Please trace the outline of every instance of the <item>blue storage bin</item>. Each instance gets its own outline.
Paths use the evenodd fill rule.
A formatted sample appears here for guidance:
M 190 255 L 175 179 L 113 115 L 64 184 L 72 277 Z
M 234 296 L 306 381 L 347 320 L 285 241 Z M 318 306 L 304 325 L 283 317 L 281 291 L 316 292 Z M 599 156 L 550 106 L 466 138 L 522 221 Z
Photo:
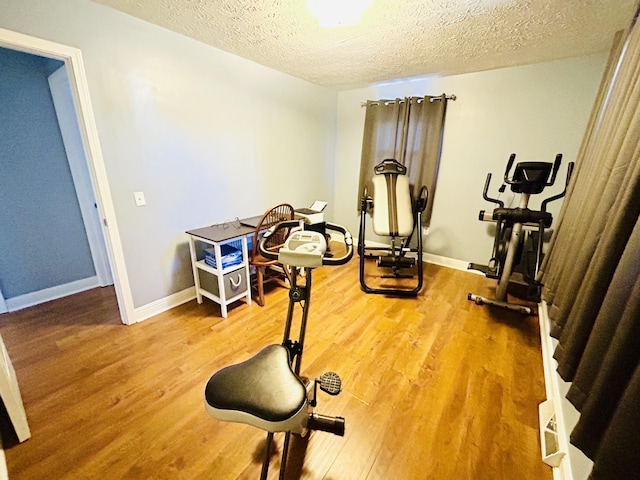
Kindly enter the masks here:
M 221 261 L 223 269 L 242 263 L 242 251 L 229 244 L 221 245 Z M 217 264 L 215 255 L 215 251 L 213 247 L 204 248 L 204 262 L 208 265 L 214 268 L 217 268 Z

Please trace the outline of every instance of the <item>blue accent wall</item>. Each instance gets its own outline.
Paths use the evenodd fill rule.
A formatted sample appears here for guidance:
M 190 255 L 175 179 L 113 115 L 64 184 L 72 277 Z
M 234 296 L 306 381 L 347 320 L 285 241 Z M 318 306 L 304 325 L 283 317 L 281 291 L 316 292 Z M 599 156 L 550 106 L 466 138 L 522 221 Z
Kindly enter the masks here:
M 87 238 L 51 96 L 47 76 L 64 64 L 58 61 L 0 48 L 0 287 L 6 299 L 94 276 L 95 272 Z

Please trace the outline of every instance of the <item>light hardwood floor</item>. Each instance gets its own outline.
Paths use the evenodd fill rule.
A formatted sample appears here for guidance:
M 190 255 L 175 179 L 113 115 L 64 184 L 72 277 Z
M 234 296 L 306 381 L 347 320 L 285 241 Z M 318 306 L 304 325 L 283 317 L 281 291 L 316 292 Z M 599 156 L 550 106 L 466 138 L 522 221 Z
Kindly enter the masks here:
M 356 258 L 343 267 L 324 267 L 315 271 L 302 371 L 311 378 L 331 369 L 341 374 L 344 390 L 338 397 L 320 396 L 317 412 L 347 418 L 344 438 L 314 431 L 307 443 L 294 443 L 289 478 L 345 480 L 552 479 L 551 469 L 541 462 L 537 423 L 537 405 L 545 398 L 537 318 L 474 305 L 465 298 L 468 292 L 490 295 L 493 282 L 475 274 L 427 264 L 422 294 L 413 300 L 364 294 L 359 288 Z M 285 288 L 269 291 L 264 308 L 239 302 L 224 320 L 213 302 L 189 303 L 130 327 L 120 324 L 112 288 L 94 290 L 0 317 L 0 330 L 15 367 L 33 437 L 5 450 L 11 480 L 56 479 L 258 479 L 265 433 L 248 426 L 216 422 L 203 411 L 203 388 L 211 373 L 226 365 L 244 360 L 269 343 L 279 343 L 288 300 Z M 274 457 L 269 478 L 277 478 L 278 455 Z

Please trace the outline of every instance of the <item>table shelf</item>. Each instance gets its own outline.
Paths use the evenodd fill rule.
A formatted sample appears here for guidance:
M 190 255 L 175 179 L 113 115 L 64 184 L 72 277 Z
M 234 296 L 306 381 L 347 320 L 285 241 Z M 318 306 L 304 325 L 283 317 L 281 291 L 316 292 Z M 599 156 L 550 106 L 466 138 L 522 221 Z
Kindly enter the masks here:
M 254 233 L 254 228 L 242 226 L 224 229 L 216 226 L 206 227 L 200 229 L 188 231 L 190 251 L 197 302 L 202 303 L 203 296 L 219 304 L 221 308 L 221 314 L 225 319 L 228 314 L 228 305 L 244 298 L 247 304 L 251 304 L 250 273 L 248 250 L 248 240 Z M 239 245 L 242 253 L 242 261 L 238 264 L 222 268 L 222 262 L 221 247 L 228 244 Z M 203 249 L 210 246 L 214 248 L 215 256 L 215 261 L 217 268 L 205 263 Z

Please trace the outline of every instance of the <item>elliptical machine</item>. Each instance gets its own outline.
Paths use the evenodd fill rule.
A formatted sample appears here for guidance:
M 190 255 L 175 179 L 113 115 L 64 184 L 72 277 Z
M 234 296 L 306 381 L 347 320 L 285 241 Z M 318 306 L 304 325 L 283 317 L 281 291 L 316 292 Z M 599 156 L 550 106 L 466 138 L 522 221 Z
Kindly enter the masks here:
M 300 376 L 301 363 L 308 315 L 312 281 L 312 270 L 323 265 L 341 265 L 347 263 L 353 255 L 352 236 L 344 227 L 326 222 L 326 230 L 341 233 L 345 248 L 343 255 L 329 257 L 325 255 L 327 247 L 324 235 L 318 232 L 298 230 L 290 234 L 283 247 L 277 251 L 269 250 L 265 247 L 270 236 L 279 230 L 301 226 L 299 221 L 285 221 L 274 226 L 264 234 L 258 246 L 260 252 L 264 257 L 276 260 L 291 268 L 291 284 L 289 294 L 289 303 L 282 343 L 267 346 L 251 358 L 241 363 L 226 367 L 214 374 L 209 380 L 204 391 L 205 409 L 214 419 L 248 424 L 267 431 L 266 448 L 260 479 L 267 480 L 274 432 L 285 432 L 285 436 L 279 475 L 284 480 L 291 433 L 305 437 L 310 430 L 321 430 L 343 437 L 345 429 L 345 419 L 341 417 L 331 417 L 314 413 L 312 409 L 316 406 L 317 387 L 332 396 L 341 392 L 341 378 L 334 372 L 324 373 L 320 378 L 310 381 Z M 296 304 L 301 305 L 302 311 L 298 337 L 294 338 L 291 334 L 293 315 Z M 304 284 L 297 283 L 304 275 Z
M 516 166 L 512 177 L 508 178 L 516 156 L 514 152 L 509 158 L 504 175 L 504 183 L 498 191 L 503 193 L 508 183 L 512 192 L 520 194 L 519 206 L 515 208 L 504 208 L 504 201 L 487 196 L 492 174 L 488 172 L 483 191 L 483 199 L 498 205 L 492 212 L 480 211 L 478 220 L 496 222 L 496 229 L 491 257 L 487 265 L 470 263 L 467 268 L 480 271 L 489 278 L 498 279 L 495 300 L 470 293 L 467 298 L 479 305 L 487 304 L 497 306 L 528 315 L 533 312 L 529 306 L 512 304 L 507 301 L 507 290 L 514 271 L 518 271 L 527 285 L 526 299 L 538 302 L 542 285 L 536 277 L 543 258 L 543 244 L 545 229 L 550 228 L 553 220 L 551 213 L 546 211 L 548 204 L 565 196 L 574 166 L 573 162 L 568 164 L 565 188 L 561 193 L 543 200 L 540 210 L 529 210 L 528 205 L 531 195 L 540 194 L 545 188 L 554 184 L 562 159 L 562 154 L 557 154 L 553 163 L 547 162 L 519 162 Z

